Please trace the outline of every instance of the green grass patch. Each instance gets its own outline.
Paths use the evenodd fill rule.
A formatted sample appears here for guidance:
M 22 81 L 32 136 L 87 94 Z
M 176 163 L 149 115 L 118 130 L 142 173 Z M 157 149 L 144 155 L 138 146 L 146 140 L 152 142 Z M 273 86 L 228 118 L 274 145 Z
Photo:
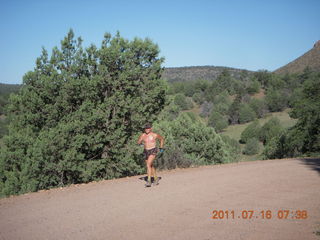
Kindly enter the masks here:
M 265 117 L 258 120 L 261 126 L 263 125 L 273 117 L 277 117 L 280 121 L 281 125 L 285 128 L 288 128 L 294 126 L 297 121 L 296 119 L 292 119 L 289 115 L 290 109 L 286 109 L 286 110 L 282 112 L 278 112 L 270 113 Z M 248 123 L 232 125 L 228 126 L 221 134 L 228 136 L 238 141 L 240 140 L 241 134 L 244 130 L 251 122 Z M 262 143 L 261 142 L 260 150 L 258 154 L 250 156 L 242 154 L 239 156 L 239 160 L 237 161 L 249 161 L 260 160 L 262 156 L 260 156 L 263 151 L 264 147 Z M 241 150 L 243 151 L 245 144 L 240 144 L 241 146 Z
M 297 120 L 295 119 L 290 118 L 289 113 L 290 109 L 286 109 L 286 110 L 282 112 L 278 112 L 270 113 L 265 117 L 258 120 L 261 126 L 263 125 L 273 117 L 277 117 L 280 121 L 281 125 L 285 128 L 288 128 L 294 126 Z M 240 138 L 241 134 L 246 127 L 252 123 L 250 121 L 249 123 L 232 125 L 228 126 L 221 134 L 226 135 L 238 141 L 240 140 Z

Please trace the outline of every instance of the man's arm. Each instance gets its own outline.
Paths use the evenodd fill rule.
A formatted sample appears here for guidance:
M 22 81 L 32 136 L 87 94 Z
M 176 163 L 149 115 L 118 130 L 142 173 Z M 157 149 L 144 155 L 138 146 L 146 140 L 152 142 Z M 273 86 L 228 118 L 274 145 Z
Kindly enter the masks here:
M 160 141 L 160 148 L 163 148 L 164 143 L 164 139 L 161 135 L 157 134 L 157 137 Z

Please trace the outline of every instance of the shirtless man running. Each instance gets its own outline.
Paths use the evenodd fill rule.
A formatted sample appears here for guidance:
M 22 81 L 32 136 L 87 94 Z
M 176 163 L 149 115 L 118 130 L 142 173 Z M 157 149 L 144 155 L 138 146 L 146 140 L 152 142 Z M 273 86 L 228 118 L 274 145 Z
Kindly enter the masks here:
M 160 135 L 153 132 L 152 131 L 152 125 L 150 124 L 146 124 L 144 131 L 146 132 L 139 137 L 138 142 L 138 144 L 141 144 L 141 142 L 144 142 L 144 150 L 145 160 L 147 168 L 148 179 L 146 185 L 144 186 L 149 187 L 151 187 L 151 175 L 155 176 L 154 177 L 154 185 L 158 185 L 159 184 L 159 180 L 156 174 L 156 171 L 154 165 L 153 167 L 153 162 L 155 158 L 158 151 L 163 152 L 164 138 Z M 156 146 L 156 140 L 159 139 L 160 141 L 160 147 L 159 150 Z

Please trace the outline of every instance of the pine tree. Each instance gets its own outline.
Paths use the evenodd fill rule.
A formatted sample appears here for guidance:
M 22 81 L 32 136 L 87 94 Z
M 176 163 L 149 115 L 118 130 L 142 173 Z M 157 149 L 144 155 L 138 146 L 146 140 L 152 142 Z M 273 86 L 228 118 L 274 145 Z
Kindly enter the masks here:
M 140 173 L 144 170 L 135 152 L 135 135 L 147 121 L 154 121 L 165 105 L 165 84 L 161 79 L 163 58 L 158 58 L 159 48 L 151 40 L 134 38 L 133 42 L 122 38 L 118 32 L 114 37 L 106 33 L 100 49 L 93 45 L 85 49 L 82 46 L 82 38 L 74 38 L 74 34 L 71 29 L 61 43 L 61 48 L 54 47 L 50 56 L 44 48 L 41 55 L 37 60 L 35 69 L 25 74 L 22 88 L 18 94 L 11 96 L 8 108 L 10 123 L 8 136 L 4 138 L 4 147 L 0 157 L 1 194 L 5 195 L 19 193 L 75 183 L 86 182 L 97 179 L 106 179 Z

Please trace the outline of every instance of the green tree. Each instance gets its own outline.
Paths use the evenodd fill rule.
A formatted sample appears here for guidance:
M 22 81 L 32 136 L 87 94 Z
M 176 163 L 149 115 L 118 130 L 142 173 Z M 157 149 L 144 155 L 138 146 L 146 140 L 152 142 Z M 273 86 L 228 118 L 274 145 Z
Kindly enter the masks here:
M 274 137 L 282 133 L 283 129 L 283 127 L 282 127 L 279 119 L 275 117 L 272 118 L 262 126 L 260 133 L 260 139 L 263 143 L 265 145 Z
M 293 149 L 297 142 L 301 143 L 298 151 L 301 154 L 320 153 L 320 74 L 318 73 L 308 73 L 306 69 L 305 74 L 308 74 L 308 79 L 304 82 L 303 87 L 301 94 L 298 99 L 294 102 L 292 111 L 290 114 L 291 117 L 298 118 L 296 125 L 291 129 L 289 131 L 288 141 L 292 143 L 292 147 L 291 150 L 287 150 L 293 155 L 294 151 Z
M 230 107 L 232 103 L 230 99 L 230 97 L 226 90 L 223 92 L 215 96 L 213 100 L 213 109 L 218 112 L 222 114 L 223 115 L 227 115 Z
M 258 153 L 259 153 L 259 148 L 260 150 L 259 143 L 258 139 L 254 138 L 252 138 L 248 140 L 243 151 L 244 154 L 247 155 L 254 155 Z
M 288 104 L 288 98 L 282 91 L 271 89 L 270 88 L 267 92 L 266 97 L 266 102 L 270 111 L 272 112 L 283 111 L 286 107 Z
M 197 92 L 193 94 L 192 98 L 195 103 L 196 101 L 196 103 L 201 105 L 205 101 L 204 94 L 203 92 Z
M 239 114 L 239 122 L 242 123 L 246 123 L 252 121 L 256 118 L 256 115 L 253 109 L 247 104 L 242 104 L 240 105 Z
M 228 144 L 229 145 L 231 150 L 230 152 L 232 155 L 233 159 L 236 159 L 239 155 L 241 152 L 241 147 L 238 141 L 226 135 L 221 135 L 222 138 L 224 142 Z
M 239 115 L 241 104 L 241 96 L 239 95 L 237 95 L 230 107 L 228 111 L 229 115 L 229 121 L 231 124 L 235 124 L 239 123 Z
M 253 109 L 253 110 L 258 118 L 263 118 L 266 114 L 268 111 L 268 109 L 264 99 L 260 99 L 252 98 L 249 103 L 250 108 Z
M 215 132 L 213 128 L 207 126 L 200 120 L 194 117 L 190 117 L 189 113 L 181 113 L 178 118 L 173 121 L 160 121 L 154 124 L 154 129 L 166 138 L 166 150 L 161 158 L 157 160 L 159 168 L 168 169 L 178 167 L 187 167 L 193 165 L 224 163 L 233 161 L 231 154 L 231 146 L 224 142 L 220 136 Z
M 107 179 L 140 173 L 144 171 L 136 152 L 135 141 L 136 133 L 146 121 L 154 121 L 165 105 L 165 82 L 161 80 L 163 58 L 158 58 L 159 48 L 149 39 L 144 40 L 136 38 L 132 41 L 122 38 L 118 32 L 114 37 L 106 33 L 100 49 L 93 45 L 83 50 L 81 38 L 75 39 L 73 31 L 71 30 L 61 42 L 61 48 L 54 47 L 50 58 L 45 48 L 37 60 L 35 69 L 24 75 L 23 86 L 19 93 L 11 96 L 8 108 L 8 117 L 10 121 L 8 136 L 4 137 L 4 147 L 1 152 L 0 161 L 0 176 L 3 188 L 1 195 L 15 194 L 47 188 L 100 179 Z
M 258 93 L 260 91 L 261 85 L 256 79 L 253 79 L 250 83 L 246 90 L 248 90 L 246 91 L 250 94 Z
M 217 131 L 215 132 L 220 132 L 225 128 L 228 126 L 228 122 L 227 117 L 216 111 L 212 111 L 212 112 L 209 117 L 208 121 L 208 125 L 212 127 Z
M 176 95 L 174 99 L 174 103 L 182 109 L 180 110 L 188 110 L 192 108 L 193 107 L 193 103 L 183 94 L 180 93 L 176 94 Z
M 260 135 L 261 127 L 258 120 L 253 121 L 251 124 L 247 126 L 241 134 L 240 141 L 242 143 L 246 143 L 249 139 L 253 138 L 257 138 L 258 139 Z
M 272 77 L 272 73 L 271 73 L 266 70 L 260 70 L 254 73 L 254 77 L 259 81 L 257 82 L 260 82 L 263 88 L 266 88 Z

